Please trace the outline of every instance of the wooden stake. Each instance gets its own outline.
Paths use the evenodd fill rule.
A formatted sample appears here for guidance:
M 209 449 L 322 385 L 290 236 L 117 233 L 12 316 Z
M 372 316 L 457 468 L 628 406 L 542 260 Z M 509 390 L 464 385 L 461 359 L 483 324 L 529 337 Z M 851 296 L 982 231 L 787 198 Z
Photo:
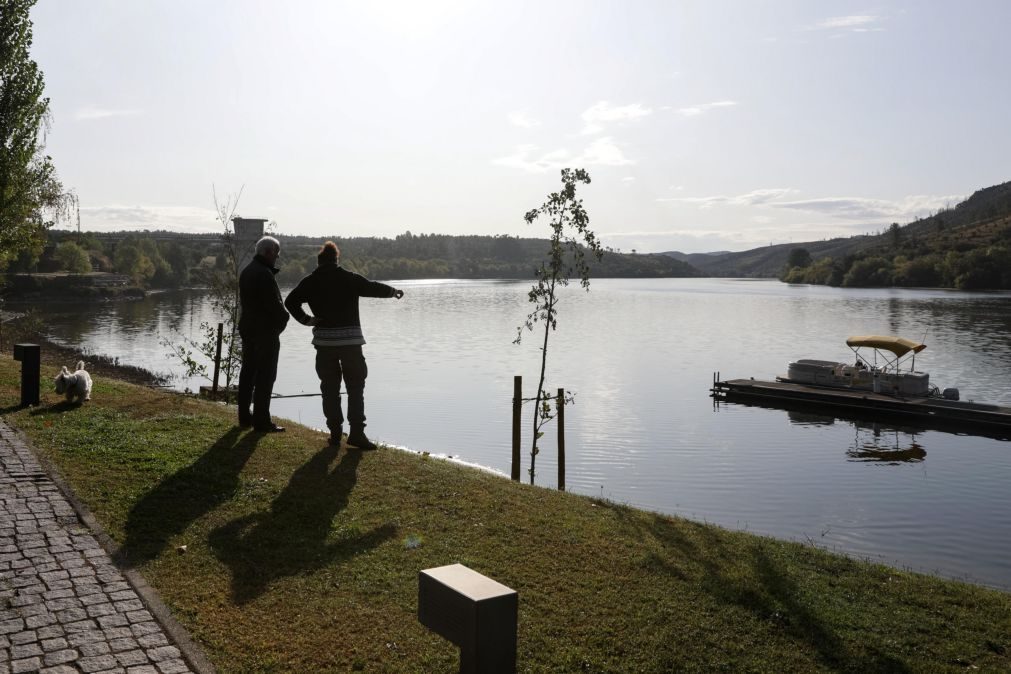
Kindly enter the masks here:
M 565 444 L 564 421 L 564 412 L 565 400 L 563 388 L 558 388 L 557 392 L 558 400 L 557 418 L 558 436 L 557 440 L 558 450 L 558 489 L 565 492 Z
M 223 335 L 223 323 L 218 323 L 217 330 L 216 353 L 214 363 L 214 373 L 212 385 L 212 400 L 217 400 L 219 374 Z
M 511 479 L 515 481 L 520 481 L 520 453 L 521 433 L 520 429 L 521 423 L 522 397 L 522 376 L 514 376 L 513 418 L 512 425 L 512 450 L 511 473 Z

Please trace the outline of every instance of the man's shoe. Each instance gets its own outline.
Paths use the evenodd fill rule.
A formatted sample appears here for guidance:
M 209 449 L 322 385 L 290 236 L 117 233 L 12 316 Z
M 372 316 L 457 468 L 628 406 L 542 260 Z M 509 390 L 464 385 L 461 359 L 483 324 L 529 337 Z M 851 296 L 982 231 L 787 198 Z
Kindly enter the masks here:
M 250 428 L 254 425 L 252 416 L 248 411 L 245 413 L 239 411 L 238 420 L 238 424 L 240 428 Z
M 338 447 L 341 445 L 342 439 L 345 436 L 341 430 L 332 431 L 329 438 L 329 445 Z
M 254 427 L 254 431 L 261 433 L 275 433 L 284 432 L 285 428 L 272 423 L 265 426 L 258 426 Z
M 347 437 L 347 447 L 365 451 L 373 450 L 377 449 L 377 445 L 368 439 L 364 432 L 354 432 Z

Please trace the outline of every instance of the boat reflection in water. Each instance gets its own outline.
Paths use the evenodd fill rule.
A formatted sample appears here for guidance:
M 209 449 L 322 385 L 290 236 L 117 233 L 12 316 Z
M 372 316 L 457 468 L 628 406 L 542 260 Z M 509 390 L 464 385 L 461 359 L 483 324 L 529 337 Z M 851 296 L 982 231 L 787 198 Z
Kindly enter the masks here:
M 845 451 L 849 461 L 866 462 L 876 462 L 888 464 L 915 463 L 924 461 L 927 453 L 924 447 L 917 442 L 918 429 L 855 419 L 843 419 L 832 416 L 788 409 L 787 413 L 790 424 L 802 426 L 824 426 L 833 425 L 838 421 L 854 426 L 854 441 Z

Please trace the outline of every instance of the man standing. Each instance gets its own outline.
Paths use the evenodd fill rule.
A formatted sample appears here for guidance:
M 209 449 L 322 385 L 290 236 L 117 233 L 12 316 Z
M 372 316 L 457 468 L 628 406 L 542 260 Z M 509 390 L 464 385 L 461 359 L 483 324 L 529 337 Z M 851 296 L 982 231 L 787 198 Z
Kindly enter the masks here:
M 339 263 L 340 250 L 332 241 L 327 241 L 318 253 L 318 268 L 301 280 L 283 304 L 298 322 L 313 327 L 313 343 L 316 348 L 316 370 L 320 380 L 323 410 L 330 433 L 330 444 L 340 445 L 344 419 L 341 408 L 339 390 L 343 379 L 348 397 L 347 416 L 350 426 L 347 445 L 363 450 L 370 450 L 376 447 L 365 435 L 364 390 L 367 369 L 362 347 L 365 342 L 359 316 L 358 297 L 401 298 L 404 292 L 382 283 L 376 282 L 342 268 Z M 301 307 L 307 302 L 314 315 L 308 315 Z
M 238 405 L 238 420 L 241 427 L 253 427 L 255 431 L 266 433 L 283 432 L 284 428 L 272 422 L 269 409 L 273 385 L 276 378 L 280 342 L 279 336 L 286 326 L 289 316 L 282 305 L 280 292 L 274 276 L 280 271 L 274 266 L 281 250 L 277 239 L 266 235 L 257 242 L 254 257 L 242 271 L 239 278 L 240 302 L 240 318 L 238 326 L 242 342 L 242 359 L 239 380 Z

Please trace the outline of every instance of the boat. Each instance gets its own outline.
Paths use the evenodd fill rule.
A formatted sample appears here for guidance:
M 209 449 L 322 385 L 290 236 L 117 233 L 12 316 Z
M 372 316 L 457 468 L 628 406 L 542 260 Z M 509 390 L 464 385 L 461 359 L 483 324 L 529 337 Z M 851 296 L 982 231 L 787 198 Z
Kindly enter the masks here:
M 911 397 L 938 397 L 950 400 L 958 400 L 958 389 L 946 389 L 942 391 L 930 383 L 929 374 L 915 370 L 915 356 L 926 348 L 926 344 L 895 336 L 870 335 L 849 337 L 846 342 L 856 356 L 853 363 L 823 360 L 803 359 L 789 363 L 786 377 L 777 377 L 777 381 L 789 383 L 866 391 L 888 395 Z
M 1011 438 L 1011 407 L 959 400 L 959 391 L 953 387 L 942 390 L 930 382 L 929 374 L 915 370 L 915 356 L 926 348 L 924 343 L 893 336 L 850 336 L 845 342 L 855 354 L 853 363 L 824 360 L 802 359 L 789 363 L 786 376 L 777 376 L 774 381 L 764 381 L 753 378 L 721 380 L 719 372 L 714 373 L 711 395 L 715 400 L 801 409 L 830 409 L 838 413 L 879 419 L 890 417 L 932 426 L 940 425 L 975 434 L 998 433 L 1002 440 Z

